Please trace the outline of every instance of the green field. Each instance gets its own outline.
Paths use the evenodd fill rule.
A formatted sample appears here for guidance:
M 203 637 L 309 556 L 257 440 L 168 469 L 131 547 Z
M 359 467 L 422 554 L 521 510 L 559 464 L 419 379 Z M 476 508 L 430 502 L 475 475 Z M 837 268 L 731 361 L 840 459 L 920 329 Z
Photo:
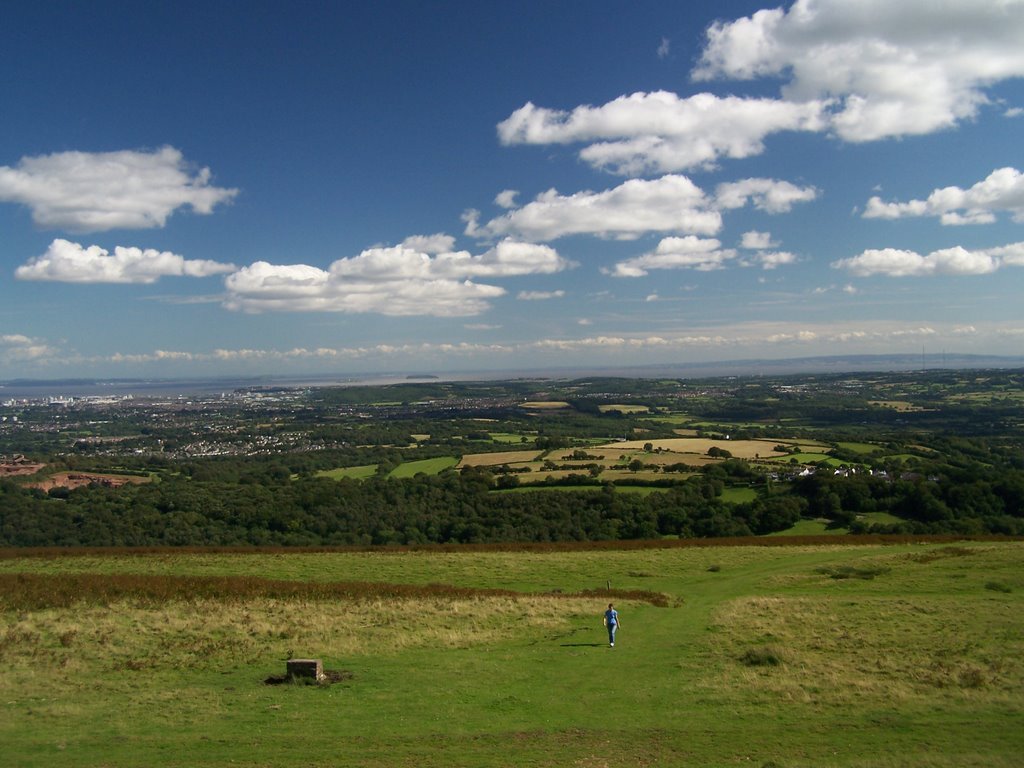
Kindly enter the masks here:
M 754 501 L 758 496 L 757 492 L 754 488 L 726 487 L 723 491 L 720 498 L 724 501 L 731 503 L 742 503 Z
M 25 557 L 9 551 L 0 562 L 0 734 L 5 766 L 66 766 L 709 766 L 1010 768 L 1024 755 L 1024 544 L 1017 542 L 836 544 L 505 552 L 463 550 L 207 554 L 169 551 L 132 555 Z M 290 655 L 322 658 L 338 681 L 328 686 L 266 685 Z M 623 622 L 615 649 L 609 649 L 599 619 L 609 597 L 596 591 L 611 588 L 658 593 L 661 600 L 615 598 Z
M 836 444 L 841 448 L 851 452 L 862 454 L 870 454 L 880 449 L 880 446 L 872 443 L 854 442 L 840 442 Z
M 326 477 L 337 480 L 342 478 L 365 479 L 373 476 L 377 469 L 378 464 L 370 464 L 357 466 L 340 468 L 318 472 L 318 476 Z
M 459 462 L 458 457 L 439 457 L 435 458 L 406 462 L 399 465 L 390 473 L 388 477 L 399 478 L 411 478 L 420 473 L 431 475 L 435 475 L 449 468 L 456 466 Z
M 828 519 L 819 518 L 815 519 L 802 519 L 788 529 L 776 533 L 766 534 L 771 537 L 836 535 L 848 533 L 848 529 L 839 527 L 830 527 Z
M 520 444 L 524 442 L 531 442 L 537 435 L 525 435 L 521 433 L 501 432 L 489 432 L 492 442 L 508 444 Z

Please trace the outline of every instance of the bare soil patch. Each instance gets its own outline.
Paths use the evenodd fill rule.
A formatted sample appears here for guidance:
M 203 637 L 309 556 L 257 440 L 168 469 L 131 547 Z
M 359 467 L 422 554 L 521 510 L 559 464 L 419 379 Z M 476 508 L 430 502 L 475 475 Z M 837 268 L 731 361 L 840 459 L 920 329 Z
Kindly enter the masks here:
M 95 484 L 115 488 L 130 484 L 141 484 L 150 482 L 149 478 L 140 476 L 118 475 L 112 475 L 96 473 L 74 472 L 61 472 L 53 475 L 43 480 L 30 484 L 32 487 L 47 491 L 56 487 L 72 489 Z

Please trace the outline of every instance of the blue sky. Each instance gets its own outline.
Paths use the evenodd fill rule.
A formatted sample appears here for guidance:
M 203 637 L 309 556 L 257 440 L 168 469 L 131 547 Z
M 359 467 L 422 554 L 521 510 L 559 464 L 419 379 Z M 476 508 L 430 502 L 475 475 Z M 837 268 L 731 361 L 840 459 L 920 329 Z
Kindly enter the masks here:
M 7 3 L 0 34 L 0 377 L 161 376 L 506 370 L 918 352 L 1021 354 L 1024 343 L 1024 0 L 811 1 L 775 6 L 759 3 L 564 2 L 198 3 Z

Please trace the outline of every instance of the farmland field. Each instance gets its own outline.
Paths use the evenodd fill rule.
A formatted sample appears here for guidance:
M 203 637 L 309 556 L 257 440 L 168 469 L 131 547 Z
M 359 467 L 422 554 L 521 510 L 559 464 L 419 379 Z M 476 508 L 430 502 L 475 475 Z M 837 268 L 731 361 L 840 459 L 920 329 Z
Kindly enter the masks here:
M 959 541 L 843 543 L 621 549 L 417 550 L 204 553 L 174 550 L 53 556 L 6 550 L 0 561 L 0 732 L 5 764 L 21 766 L 605 766 L 712 766 L 1009 768 L 1024 754 L 1021 693 L 1024 669 L 1024 543 Z M 265 684 L 281 674 L 288 656 L 319 657 L 334 675 L 331 685 Z M 608 648 L 599 616 L 611 598 L 623 619 L 615 649 Z
M 674 439 L 634 440 L 599 446 L 602 450 L 635 450 L 643 448 L 649 442 L 653 448 L 681 453 L 704 454 L 713 447 L 729 451 L 734 457 L 752 459 L 758 456 L 766 458 L 785 455 L 773 449 L 781 441 L 775 440 L 719 440 L 704 438 L 687 438 L 682 437 Z
M 510 464 L 535 461 L 542 453 L 537 450 L 526 450 L 464 455 L 459 463 L 459 467 L 472 466 L 499 466 L 503 464 Z
M 394 469 L 390 474 L 391 477 L 400 478 L 409 478 L 414 476 L 419 473 L 423 473 L 429 475 L 434 475 L 438 474 L 446 469 L 453 467 L 458 463 L 458 459 L 451 457 L 440 457 L 436 458 L 404 462 Z
M 335 479 L 349 478 L 354 479 L 365 479 L 371 477 L 375 474 L 377 468 L 377 464 L 369 464 L 350 467 L 346 467 L 323 471 L 318 473 L 319 476 Z

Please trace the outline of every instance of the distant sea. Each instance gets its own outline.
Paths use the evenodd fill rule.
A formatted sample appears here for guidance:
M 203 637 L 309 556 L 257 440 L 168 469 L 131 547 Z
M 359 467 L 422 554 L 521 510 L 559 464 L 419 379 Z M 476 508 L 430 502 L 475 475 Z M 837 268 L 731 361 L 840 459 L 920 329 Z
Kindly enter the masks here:
M 944 369 L 1003 369 L 1024 368 L 1024 356 L 945 354 L 916 355 L 904 354 L 812 357 L 771 360 L 744 360 L 617 367 L 591 367 L 474 371 L 347 374 L 312 374 L 304 376 L 269 376 L 165 379 L 130 378 L 18 379 L 0 382 L 0 400 L 60 397 L 92 397 L 115 396 L 156 397 L 205 395 L 242 390 L 315 388 L 319 387 L 362 386 L 449 381 L 491 381 L 521 379 L 549 379 L 566 380 L 594 377 L 701 379 L 728 376 L 767 376 L 939 370 Z

